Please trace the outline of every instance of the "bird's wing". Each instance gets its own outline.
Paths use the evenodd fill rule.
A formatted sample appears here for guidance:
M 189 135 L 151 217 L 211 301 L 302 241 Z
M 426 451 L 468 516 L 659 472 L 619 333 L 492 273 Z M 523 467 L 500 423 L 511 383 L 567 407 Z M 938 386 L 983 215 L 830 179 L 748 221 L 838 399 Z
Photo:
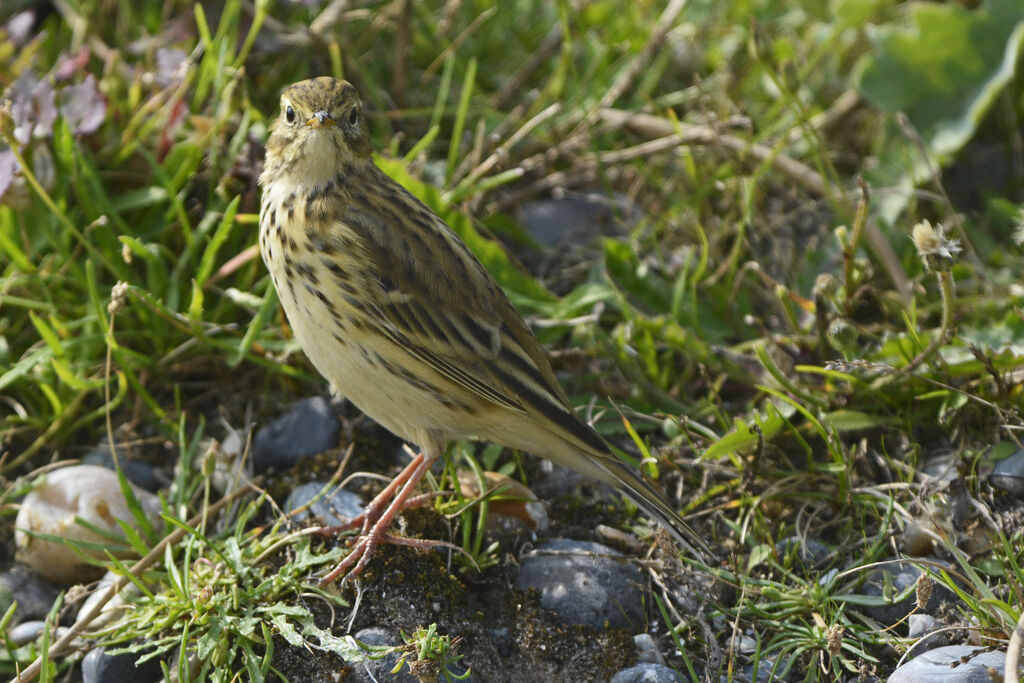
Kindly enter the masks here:
M 590 447 L 604 452 L 608 447 L 575 415 L 540 345 L 492 276 L 440 217 L 388 178 L 388 200 L 385 204 L 368 200 L 369 193 L 354 192 L 337 218 L 360 237 L 370 271 L 376 274 L 376 284 L 361 293 L 369 323 L 446 379 L 488 401 L 543 421 L 550 421 Z

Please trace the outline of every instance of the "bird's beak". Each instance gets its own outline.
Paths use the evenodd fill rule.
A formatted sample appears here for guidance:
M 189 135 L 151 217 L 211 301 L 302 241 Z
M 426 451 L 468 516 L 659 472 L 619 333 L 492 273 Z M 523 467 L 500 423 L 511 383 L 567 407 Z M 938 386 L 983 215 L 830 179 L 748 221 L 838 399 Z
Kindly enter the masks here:
M 328 127 L 336 125 L 334 120 L 330 117 L 326 111 L 321 110 L 313 114 L 314 115 L 307 121 L 307 125 L 313 128 Z

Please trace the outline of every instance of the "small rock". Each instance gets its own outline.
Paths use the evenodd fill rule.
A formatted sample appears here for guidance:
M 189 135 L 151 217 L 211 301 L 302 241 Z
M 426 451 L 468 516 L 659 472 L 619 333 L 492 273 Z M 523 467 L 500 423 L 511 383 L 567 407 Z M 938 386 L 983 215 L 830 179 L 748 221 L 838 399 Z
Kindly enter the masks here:
M 158 658 L 148 660 L 140 665 L 135 666 L 142 653 L 127 653 L 115 655 L 108 654 L 104 648 L 98 648 L 90 651 L 82 660 L 82 683 L 121 683 L 125 681 L 131 681 L 135 683 L 154 683 L 163 679 Z
M 664 657 L 659 649 L 653 637 L 647 633 L 641 633 L 634 636 L 634 642 L 638 651 L 637 659 L 640 664 L 647 663 L 652 664 L 665 665 Z
M 681 679 L 675 670 L 661 664 L 641 663 L 620 671 L 613 676 L 610 683 L 683 683 Z
M 515 586 L 520 590 L 537 589 L 541 595 L 541 605 L 546 609 L 552 610 L 563 623 L 589 625 L 597 628 L 641 627 L 643 623 L 643 608 L 642 575 L 639 569 L 624 559 L 616 560 L 623 555 L 602 544 L 565 539 L 554 539 L 544 544 L 522 560 Z
M 958 457 L 954 452 L 933 457 L 922 464 L 918 469 L 916 476 L 920 481 L 926 481 L 930 478 L 941 482 L 949 483 L 959 478 L 958 469 Z
M 25 645 L 34 641 L 42 634 L 48 623 L 43 620 L 32 620 L 25 621 L 9 629 L 7 633 L 8 639 L 17 646 Z M 58 627 L 55 633 L 51 633 L 51 642 L 61 637 L 67 632 L 67 627 Z
M 531 480 L 531 488 L 538 497 L 545 499 L 550 499 L 573 494 L 577 486 L 586 479 L 582 474 L 546 459 L 540 459 L 539 468 L 541 475 L 536 481 Z
M 635 221 L 639 214 L 638 207 L 624 198 L 610 197 L 597 193 L 574 193 L 561 198 L 543 199 L 524 203 L 519 210 L 519 221 L 527 232 L 540 244 L 549 248 L 591 243 L 602 234 L 614 233 L 623 218 Z
M 752 664 L 748 664 L 743 667 L 743 672 L 746 680 L 758 683 L 774 683 L 789 680 L 779 675 L 780 672 L 785 670 L 784 662 L 777 665 L 778 658 L 770 656 L 764 656 L 759 659 L 756 671 Z
M 98 631 L 118 619 L 128 608 L 128 598 L 140 592 L 134 583 L 128 582 L 121 590 L 104 603 L 96 617 L 90 621 L 87 628 L 91 631 Z M 77 619 L 89 613 L 97 603 L 103 600 L 108 589 L 118 581 L 121 577 L 109 570 L 96 584 L 79 609 Z
M 14 616 L 14 623 L 29 620 L 42 620 L 47 616 L 60 591 L 59 587 L 47 581 L 34 572 L 24 567 L 15 566 L 0 574 L 0 592 L 4 597 L 2 606 L 5 613 L 10 604 L 10 600 L 17 600 L 18 606 Z
M 76 517 L 117 534 L 122 534 L 117 519 L 135 525 L 135 519 L 122 494 L 117 474 L 105 468 L 87 465 L 78 465 L 52 471 L 40 478 L 21 504 L 16 520 L 15 541 L 18 559 L 49 580 L 63 584 L 89 581 L 104 573 L 102 568 L 85 562 L 78 553 L 101 559 L 107 557 L 101 549 L 79 548 L 73 551 L 67 544 L 31 535 L 46 534 L 74 541 L 110 545 L 109 539 L 75 522 Z M 161 508 L 160 500 L 151 493 L 133 487 L 134 494 L 148 516 L 156 522 Z M 117 556 L 130 557 L 131 552 L 121 552 Z
M 123 449 L 118 448 L 118 461 L 122 471 L 130 482 L 141 488 L 151 492 L 156 492 L 160 487 L 154 472 L 154 468 L 149 464 L 143 461 L 130 459 Z M 103 467 L 111 470 L 115 470 L 113 458 L 111 454 L 109 445 L 102 444 L 85 455 L 82 459 L 82 464 Z
M 862 588 L 863 594 L 870 596 L 896 595 L 915 585 L 923 570 L 908 562 L 899 562 L 880 567 L 870 572 Z M 887 626 L 894 624 L 905 618 L 914 609 L 916 597 L 912 590 L 907 597 L 898 602 L 891 602 L 887 604 L 866 606 L 862 608 L 865 613 Z M 932 591 L 924 610 L 928 613 L 935 613 L 943 603 L 951 603 L 956 601 L 955 593 L 932 579 Z
M 994 467 L 989 477 L 991 483 L 993 487 L 1019 497 L 1024 495 L 1024 450 L 1018 450 L 1017 452 L 999 461 Z
M 903 549 L 908 555 L 925 556 L 933 552 L 935 532 L 931 530 L 926 526 L 914 522 L 908 523 L 903 533 Z
M 341 425 L 328 400 L 318 396 L 294 402 L 283 415 L 257 432 L 253 447 L 253 460 L 255 469 L 261 471 L 272 467 L 285 468 L 292 466 L 303 457 L 321 453 L 337 446 Z
M 210 472 L 210 481 L 215 490 L 222 495 L 229 495 L 239 488 L 248 486 L 253 476 L 253 462 L 248 456 L 248 430 L 235 429 L 228 421 L 222 419 L 222 425 L 226 431 L 222 440 L 208 439 L 202 450 L 205 455 L 196 463 L 205 472 Z
M 941 623 L 933 617 L 927 614 L 911 614 L 908 618 L 908 638 L 916 641 L 912 647 L 911 656 L 917 656 L 928 650 L 945 645 L 946 639 L 944 632 L 933 633 L 941 628 Z
M 322 518 L 325 526 L 333 526 L 341 524 L 360 515 L 364 508 L 364 503 L 360 496 L 343 489 L 337 489 L 329 495 L 318 500 L 304 513 L 308 516 L 316 516 Z M 292 490 L 285 503 L 285 511 L 289 513 L 305 505 L 321 491 L 325 484 L 318 482 L 310 482 L 299 486 Z
M 417 683 L 421 681 L 450 680 L 442 674 L 435 677 L 428 669 L 433 663 L 426 663 L 418 665 L 415 655 L 408 657 L 397 674 L 390 674 L 403 654 L 398 651 L 393 651 L 381 658 L 353 664 L 352 672 L 345 680 L 360 683 L 380 682 L 397 683 Z M 366 645 L 389 647 L 403 645 L 403 641 L 390 629 L 378 626 L 364 629 L 355 634 L 355 639 Z M 469 668 L 459 661 L 447 665 L 447 669 L 453 676 L 466 683 L 479 683 L 473 675 L 465 676 Z M 413 669 L 421 669 L 419 677 L 410 671 L 410 664 Z
M 968 683 L 990 683 L 994 680 L 1003 680 L 1004 676 L 1006 653 L 970 646 L 958 645 L 931 649 L 897 668 L 888 679 L 888 683 Z M 990 677 L 989 670 L 995 671 L 995 678 Z
M 353 669 L 348 679 L 354 683 L 369 683 L 377 681 L 387 681 L 391 683 L 418 683 L 418 679 L 410 673 L 406 664 L 396 675 L 390 673 L 399 661 L 401 654 L 395 650 L 377 659 L 369 659 L 352 665 Z M 402 645 L 402 641 L 396 633 L 384 627 L 370 627 L 361 630 L 354 635 L 356 640 L 367 645 L 388 647 Z
M 804 574 L 810 571 L 821 567 L 828 562 L 831 552 L 825 544 L 810 538 L 802 538 L 798 536 L 793 536 L 782 540 L 776 544 L 776 552 L 784 562 L 792 554 L 793 568 Z
M 515 650 L 511 635 L 510 629 L 506 626 L 501 627 L 489 630 L 488 632 L 494 644 L 500 657 L 508 657 L 512 655 Z

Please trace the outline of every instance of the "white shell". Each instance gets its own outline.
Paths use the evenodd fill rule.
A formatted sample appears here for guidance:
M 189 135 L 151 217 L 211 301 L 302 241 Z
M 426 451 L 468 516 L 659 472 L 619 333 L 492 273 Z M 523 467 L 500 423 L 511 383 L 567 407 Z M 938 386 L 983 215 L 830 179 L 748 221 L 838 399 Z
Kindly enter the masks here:
M 92 524 L 121 534 L 116 518 L 134 524 L 134 518 L 125 501 L 115 472 L 99 466 L 79 465 L 56 470 L 46 474 L 42 480 L 25 498 L 20 507 L 16 520 L 15 539 L 17 558 L 47 579 L 64 585 L 91 580 L 103 574 L 103 568 L 87 563 L 66 544 L 35 536 L 31 533 L 45 534 L 93 543 L 110 544 L 109 540 L 75 522 L 76 516 Z M 157 519 L 160 509 L 159 499 L 150 493 L 134 487 L 135 495 L 150 518 Z M 99 549 L 80 549 L 84 554 L 99 558 L 106 557 Z

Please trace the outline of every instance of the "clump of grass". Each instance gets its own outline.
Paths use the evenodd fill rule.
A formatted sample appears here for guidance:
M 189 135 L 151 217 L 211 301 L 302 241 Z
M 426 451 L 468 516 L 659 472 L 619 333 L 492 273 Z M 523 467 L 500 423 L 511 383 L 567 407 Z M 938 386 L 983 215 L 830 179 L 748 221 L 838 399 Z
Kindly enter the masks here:
M 461 674 L 454 673 L 450 667 L 460 660 L 461 656 L 454 655 L 453 650 L 459 639 L 437 633 L 436 623 L 424 628 L 419 629 L 409 635 L 402 633 L 402 637 L 406 644 L 401 657 L 390 673 L 395 674 L 399 672 L 403 665 L 408 665 L 409 671 L 419 679 L 426 678 L 437 679 L 443 675 L 445 681 L 466 680 L 471 674 L 470 668 Z

